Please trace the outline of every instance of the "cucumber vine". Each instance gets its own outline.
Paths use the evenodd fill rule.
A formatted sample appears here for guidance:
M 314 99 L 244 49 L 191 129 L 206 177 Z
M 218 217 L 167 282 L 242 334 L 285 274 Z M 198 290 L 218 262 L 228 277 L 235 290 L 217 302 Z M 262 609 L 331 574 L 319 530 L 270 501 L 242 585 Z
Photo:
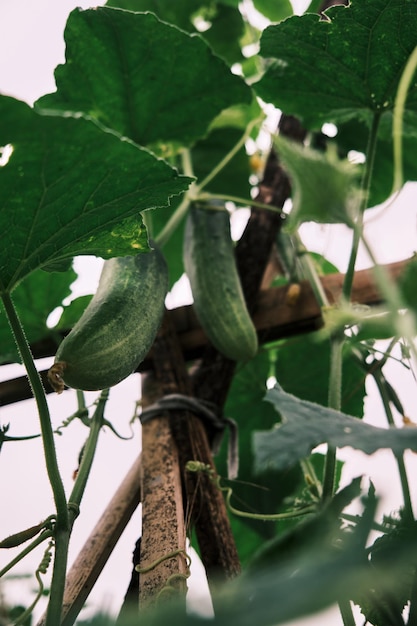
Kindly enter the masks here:
M 0 95 L 0 153 L 9 155 L 0 164 L 0 224 L 5 241 L 0 253 L 0 357 L 5 364 L 21 358 L 38 413 L 41 435 L 15 436 L 12 422 L 0 425 L 0 451 L 41 442 L 54 509 L 0 541 L 0 548 L 13 554 L 0 571 L 4 580 L 44 543 L 44 554 L 34 573 L 38 587 L 14 626 L 33 618 L 45 589 L 44 577 L 52 564 L 48 606 L 37 626 L 69 626 L 83 594 L 68 600 L 67 565 L 72 526 L 83 523 L 83 500 L 103 428 L 120 433 L 108 403 L 111 388 L 138 370 L 146 376 L 145 395 L 136 403 L 158 420 L 141 423 L 157 452 L 142 455 L 140 485 L 144 534 L 132 580 L 157 600 L 154 613 L 139 602 L 140 620 L 166 624 L 166 609 L 173 624 L 194 624 L 182 601 L 192 562 L 184 548 L 187 533 L 205 565 L 214 607 L 213 625 L 284 623 L 337 603 L 344 626 L 359 624 L 354 603 L 373 626 L 412 625 L 417 615 L 417 551 L 412 477 L 403 454 L 417 449 L 413 415 L 409 416 L 387 371 L 390 361 L 404 365 L 411 378 L 416 357 L 416 260 L 411 258 L 400 278 L 381 264 L 368 236 L 366 215 L 373 206 L 397 201 L 404 183 L 415 181 L 417 33 L 417 0 L 315 1 L 298 17 L 290 2 L 185 0 L 175 8 L 148 0 L 108 0 L 105 6 L 70 12 L 65 31 L 66 61 L 55 70 L 56 90 L 29 106 L 12 96 Z M 337 450 L 346 445 L 371 454 L 376 448 L 392 448 L 402 492 L 401 510 L 381 522 L 375 515 L 378 495 L 371 484 L 366 496 L 358 478 L 342 488 L 343 466 Z M 303 235 L 308 223 L 346 225 L 351 239 L 345 274 L 328 289 L 336 269 L 324 257 L 318 262 L 305 246 Z M 83 313 L 79 301 L 64 310 L 62 325 L 49 329 L 46 320 L 71 292 L 71 259 L 91 255 L 105 259 L 99 287 Z M 69 439 L 67 427 L 78 418 L 88 430 L 72 485 L 67 495 L 55 441 L 58 435 Z M 78 409 L 56 427 L 43 381 L 64 397 L 75 389 Z M 186 273 L 194 300 L 193 309 L 167 310 L 168 272 L 171 286 Z M 369 425 L 364 418 L 365 378 L 374 380 L 385 418 L 382 429 Z M 380 302 L 357 291 L 359 247 L 368 254 Z M 238 480 L 226 485 L 227 447 L 218 436 L 225 422 L 233 423 L 233 453 L 239 448 Z M 96 557 L 97 565 L 138 502 L 122 489 L 124 501 L 110 501 L 121 520 Z M 242 206 L 251 214 L 241 239 L 231 240 L 230 218 Z M 56 358 L 46 377 L 34 359 L 46 351 Z M 249 152 L 267 154 L 263 167 L 251 174 Z M 162 396 L 191 399 L 184 404 L 164 408 Z M 196 405 L 209 408 L 216 424 L 202 421 Z M 169 561 L 170 575 L 158 581 L 158 566 Z M 277 131 L 269 129 L 265 117 L 280 118 Z M 363 165 L 352 164 L 352 152 L 364 154 Z M 154 457 L 167 461 L 155 477 Z M 346 509 L 355 501 L 361 512 L 352 516 Z M 164 506 L 149 506 L 156 491 Z M 409 431 L 396 427 L 396 412 Z M 334 124 L 334 136 L 326 135 L 326 124 Z M 88 587 L 97 572 L 89 572 L 84 587 Z M 83 391 L 100 392 L 92 402 Z M 158 543 L 171 546 L 162 556 Z M 327 454 L 314 451 L 325 442 Z M 268 26 L 259 27 L 259 12 Z M 125 626 L 122 610 L 117 626 Z M 372 544 L 370 531 L 380 534 Z

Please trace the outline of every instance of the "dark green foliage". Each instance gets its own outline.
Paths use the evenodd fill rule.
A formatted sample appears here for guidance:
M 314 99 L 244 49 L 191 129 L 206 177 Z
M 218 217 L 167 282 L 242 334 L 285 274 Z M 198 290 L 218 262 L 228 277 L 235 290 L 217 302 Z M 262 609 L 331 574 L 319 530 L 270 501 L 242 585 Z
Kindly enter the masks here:
M 102 130 L 94 124 L 83 119 L 39 115 L 22 102 L 3 96 L 0 100 L 0 145 L 12 144 L 14 150 L 6 166 L 0 168 L 0 229 L 8 245 L 0 250 L 0 291 L 9 291 L 31 272 L 45 265 L 81 254 L 95 254 L 106 258 L 127 255 L 148 249 L 147 236 L 140 213 L 144 209 L 167 205 L 170 197 L 187 189 L 190 180 L 179 176 L 177 172 L 145 150 Z
M 361 609 L 368 622 L 376 626 L 393 626 L 403 624 L 402 616 L 403 610 L 412 594 L 412 588 L 415 583 L 417 546 L 417 523 L 409 520 L 403 514 L 400 519 L 394 520 L 388 525 L 386 533 L 377 538 L 369 549 L 369 566 L 370 574 L 378 581 L 378 573 L 394 568 L 398 571 L 396 576 L 373 586 L 358 594 L 354 599 Z
M 29 341 L 34 342 L 49 336 L 53 335 L 53 331 L 47 327 L 46 322 L 49 315 L 55 308 L 60 306 L 63 300 L 71 294 L 70 286 L 78 276 L 72 269 L 65 273 L 59 272 L 48 273 L 41 270 L 37 270 L 28 276 L 15 290 L 13 294 L 14 302 Z M 0 302 L 0 362 L 6 362 L 11 361 L 20 362 L 20 357 L 5 316 L 2 304 Z
M 409 56 L 417 43 L 417 23 L 416 2 L 412 0 L 374 0 L 364 3 L 359 0 L 353 0 L 349 8 L 335 6 L 326 11 L 329 21 L 320 19 L 314 14 L 293 17 L 264 31 L 261 42 L 261 55 L 268 60 L 266 74 L 256 86 L 257 91 L 262 98 L 277 105 L 287 113 L 299 116 L 307 127 L 319 130 L 322 123 L 332 121 L 336 123 L 355 117 L 370 122 L 373 115 L 391 115 L 399 79 Z M 414 87 L 407 100 L 407 109 L 415 116 L 417 106 L 417 92 Z M 314 72 L 310 63 L 314 57 Z
M 38 102 L 39 107 L 61 111 L 79 112 L 139 144 L 157 149 L 163 154 L 168 149 L 166 145 L 189 146 L 206 133 L 210 123 L 224 109 L 236 103 L 249 103 L 252 97 L 249 87 L 238 77 L 231 74 L 225 63 L 215 56 L 202 38 L 190 35 L 159 20 L 151 13 L 131 13 L 103 7 L 88 11 L 75 10 L 69 18 L 65 33 L 67 63 L 56 69 L 57 92 L 41 98 Z M 97 73 L 97 66 L 105 65 L 106 73 Z
M 283 271 L 275 285 L 304 278 L 301 245 L 289 231 L 301 222 L 344 223 L 354 229 L 357 213 L 386 199 L 393 189 L 392 123 L 395 98 L 404 67 L 417 44 L 417 0 L 352 0 L 350 7 L 334 6 L 320 19 L 318 2 L 313 0 L 306 15 L 293 17 L 289 0 L 252 0 L 255 8 L 274 23 L 263 31 L 258 54 L 259 32 L 242 2 L 230 0 L 109 0 L 106 7 L 71 12 L 65 29 L 66 61 L 56 69 L 57 91 L 40 98 L 34 109 L 10 97 L 0 96 L 0 146 L 12 145 L 11 157 L 0 166 L 0 296 L 11 292 L 29 342 L 53 336 L 77 322 L 90 297 L 79 297 L 66 307 L 55 329 L 46 328 L 47 316 L 68 297 L 75 274 L 69 267 L 74 256 L 92 254 L 108 259 L 148 251 L 150 238 L 164 236 L 161 244 L 169 269 L 171 286 L 183 275 L 184 221 L 190 206 L 203 202 L 223 205 L 234 196 L 238 206 L 256 196 L 262 176 L 260 169 L 252 177 L 244 145 L 214 177 L 210 176 L 244 136 L 256 141 L 263 122 L 256 96 L 280 108 L 286 116 L 296 115 L 307 129 L 306 148 L 295 147 L 262 127 L 261 140 L 248 149 L 266 153 L 271 143 L 292 182 L 292 211 L 277 245 Z M 324 454 L 312 453 L 319 443 L 339 448 L 349 446 L 370 454 L 382 448 L 391 449 L 400 465 L 404 449 L 417 450 L 417 429 L 377 428 L 366 423 L 364 418 L 365 375 L 378 359 L 369 360 L 368 346 L 396 332 L 392 319 L 403 306 L 417 313 L 417 264 L 413 260 L 399 282 L 400 299 L 387 303 L 388 313 L 345 328 L 342 320 L 336 331 L 344 337 L 340 411 L 329 409 L 329 381 L 335 381 L 330 361 L 332 333 L 302 334 L 260 348 L 256 356 L 237 368 L 223 413 L 238 422 L 240 467 L 237 481 L 227 479 L 227 435 L 216 460 L 221 486 L 232 490 L 230 520 L 244 572 L 236 581 L 222 582 L 212 626 L 271 626 L 297 620 L 338 602 L 356 601 L 367 621 L 375 626 L 403 625 L 402 610 L 411 599 L 411 625 L 416 615 L 417 528 L 410 511 L 377 527 L 382 534 L 374 541 L 377 499 L 372 485 L 356 517 L 345 512 L 363 494 L 359 478 L 335 494 L 321 494 L 326 471 Z M 416 180 L 417 86 L 415 75 L 406 99 L 402 142 L 404 180 Z M 184 613 L 175 603 L 146 615 L 146 625 L 200 626 L 208 620 Z M 19 358 L 2 308 L 0 312 L 0 363 Z M 239 517 L 239 512 L 260 515 L 296 513 L 308 507 L 302 518 L 268 521 Z M 116 620 L 98 614 L 79 626 L 113 626 Z M 358 186 L 375 156 L 368 197 Z M 403 413 L 396 391 L 385 381 L 386 400 Z M 216 284 L 226 285 L 231 265 L 216 268 Z M 317 274 L 338 271 L 325 260 L 314 258 Z M 13 423 L 0 426 L 0 444 L 12 437 Z M 332 122 L 338 127 L 335 139 L 324 136 L 324 122 Z M 365 163 L 353 168 L 351 150 L 366 155 Z M 116 626 L 137 626 L 136 615 L 121 618 Z M 262 188 L 263 197 L 276 194 L 275 180 Z M 211 236 L 207 242 L 216 259 L 221 248 Z M 333 478 L 338 484 L 342 469 L 339 461 Z M 371 137 L 375 139 L 375 154 L 369 153 Z M 134 337 L 139 327 L 134 323 L 129 329 Z M 256 260 L 256 240 L 250 253 Z

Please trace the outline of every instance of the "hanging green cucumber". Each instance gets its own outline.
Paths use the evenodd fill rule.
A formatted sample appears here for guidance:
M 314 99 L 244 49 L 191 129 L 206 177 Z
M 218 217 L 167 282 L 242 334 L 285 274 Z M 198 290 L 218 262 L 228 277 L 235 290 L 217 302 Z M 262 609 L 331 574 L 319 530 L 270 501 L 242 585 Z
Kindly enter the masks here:
M 225 210 L 213 210 L 192 206 L 187 219 L 184 236 L 183 256 L 185 269 L 189 279 L 194 299 L 194 306 L 200 322 L 211 342 L 223 354 L 234 361 L 247 361 L 256 354 L 258 346 L 256 330 L 247 309 L 235 261 L 233 243 L 231 239 L 229 213 Z
M 79 320 L 69 334 L 64 338 L 57 351 L 54 364 L 48 373 L 48 379 L 57 393 L 63 392 L 64 385 L 81 390 L 101 390 L 115 385 L 131 374 L 145 357 L 151 347 L 162 320 L 165 298 L 168 288 L 168 272 L 165 260 L 159 250 L 155 249 L 149 252 L 127 257 L 113 258 L 104 262 L 97 291 Z

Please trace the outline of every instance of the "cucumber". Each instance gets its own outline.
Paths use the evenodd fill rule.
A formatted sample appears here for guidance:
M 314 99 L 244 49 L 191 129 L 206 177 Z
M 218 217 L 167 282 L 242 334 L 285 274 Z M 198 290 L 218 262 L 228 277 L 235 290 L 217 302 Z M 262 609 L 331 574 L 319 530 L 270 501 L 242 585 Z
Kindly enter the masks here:
M 222 354 L 235 361 L 246 361 L 254 357 L 258 348 L 257 334 L 246 305 L 236 265 L 233 244 L 231 237 L 229 213 L 225 210 L 215 210 L 192 206 L 187 218 L 184 235 L 183 259 L 185 269 L 189 279 L 194 300 L 194 305 L 197 316 L 205 332 L 212 343 Z
M 97 291 L 79 320 L 60 345 L 57 351 L 54 364 L 48 373 L 48 378 L 54 389 L 59 393 L 63 391 L 64 385 L 81 390 L 101 390 L 115 385 L 131 374 L 145 357 L 150 349 L 160 325 L 163 315 L 165 298 L 168 288 L 168 272 L 165 260 L 159 250 L 155 249 L 149 252 L 129 257 L 113 258 L 104 262 Z

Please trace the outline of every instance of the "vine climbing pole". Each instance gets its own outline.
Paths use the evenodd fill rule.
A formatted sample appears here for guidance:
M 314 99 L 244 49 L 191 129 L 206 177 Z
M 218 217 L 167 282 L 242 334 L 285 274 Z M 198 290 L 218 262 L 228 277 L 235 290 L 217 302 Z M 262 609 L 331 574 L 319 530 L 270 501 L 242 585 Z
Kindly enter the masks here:
M 149 357 L 141 367 L 147 369 L 142 380 L 142 452 L 106 510 L 69 573 L 65 593 L 63 625 L 69 626 L 73 623 L 100 571 L 133 511 L 142 502 L 142 529 L 135 553 L 132 581 L 122 611 L 127 610 L 131 604 L 142 613 L 172 597 L 185 601 L 190 566 L 186 542 L 191 533 L 195 535 L 211 591 L 215 591 L 217 586 L 239 574 L 240 566 L 225 501 L 216 481 L 216 470 L 211 450 L 216 426 L 203 420 L 204 408 L 211 407 L 210 411 L 220 419 L 237 364 L 225 357 L 212 346 L 204 343 L 200 329 L 194 327 L 201 340 L 196 356 L 195 345 L 186 349 L 172 312 L 167 311 Z M 275 151 L 271 150 L 267 160 L 263 179 L 259 185 L 257 204 L 269 205 L 274 211 L 253 207 L 245 230 L 236 248 L 236 260 L 248 309 L 253 316 L 261 343 L 271 339 L 271 329 L 276 322 L 265 313 L 268 305 L 276 317 L 277 306 L 286 305 L 286 288 L 260 294 L 260 288 L 268 285 L 268 265 L 277 268 L 274 246 L 283 222 L 281 211 L 291 192 L 288 177 L 281 167 Z M 281 336 L 318 329 L 321 323 L 320 310 L 309 287 L 301 284 L 296 307 L 288 315 L 291 321 L 285 330 L 281 327 Z M 306 133 L 295 118 L 283 115 L 280 121 L 279 132 L 294 141 L 303 142 Z M 16 380 L 14 385 L 0 385 L 3 403 L 17 401 L 24 393 L 24 381 Z M 352 297 L 359 302 L 370 303 L 378 300 L 369 277 L 363 274 L 366 294 L 355 297 L 355 284 Z M 336 294 L 343 280 L 328 278 L 331 302 L 332 288 Z M 204 472 L 189 472 L 190 461 L 208 470 Z M 400 271 L 402 265 L 398 264 L 391 269 L 394 275 Z M 296 311 L 304 311 L 298 322 L 294 322 Z M 323 5 L 323 10 L 336 2 L 327 0 Z
M 64 602 L 62 626 L 71 626 L 74 622 L 123 531 L 142 498 L 142 455 L 140 454 L 114 494 L 72 566 L 68 574 Z M 317 329 L 321 324 L 320 311 L 308 282 L 303 281 L 300 285 L 300 293 L 295 306 L 288 306 L 287 287 L 272 288 L 259 292 L 254 318 L 259 335 L 268 340 Z M 159 350 L 161 334 L 169 332 L 172 341 L 181 346 L 181 350 L 163 357 L 167 366 L 167 374 L 172 371 L 170 364 L 184 361 L 182 353 L 191 351 L 194 355 L 204 350 L 205 342 L 200 330 L 187 307 L 167 312 L 157 345 Z M 172 559 L 166 559 L 166 563 L 177 568 L 164 571 L 164 579 L 158 581 L 158 565 L 141 575 L 134 571 L 122 613 L 133 605 L 137 611 L 140 578 L 153 571 L 154 582 L 149 585 L 148 590 L 153 589 L 149 601 L 157 597 L 169 577 L 178 572 L 180 576 L 170 582 L 175 582 L 179 593 L 185 592 L 183 587 L 188 570 L 188 561 L 180 561 L 182 554 L 176 540 L 179 536 L 178 532 L 170 534 L 172 542 L 165 547 L 164 556 L 173 552 L 177 552 Z M 152 449 L 155 457 L 161 461 L 159 470 L 149 471 L 147 479 L 148 486 L 158 492 L 160 481 L 165 479 L 168 469 L 180 473 L 180 465 L 173 468 L 165 463 L 163 450 L 167 441 L 171 451 L 171 459 L 179 459 L 178 448 L 170 429 L 177 417 L 170 409 L 165 421 L 161 419 L 153 420 L 155 429 L 152 441 Z M 371 270 L 360 270 L 355 275 L 352 292 L 352 300 L 361 304 L 374 305 L 382 302 L 382 297 L 377 287 Z M 0 397 L 3 404 L 14 402 L 24 398 L 26 393 L 25 380 L 17 379 L 13 381 L 6 381 L 0 384 Z M 336 302 L 340 298 L 344 276 L 340 274 L 332 274 L 322 277 L 322 285 L 330 302 Z M 156 382 L 154 374 L 144 374 L 144 400 L 152 405 L 163 395 L 160 383 Z M 191 507 L 195 518 L 199 518 L 199 510 L 195 505 L 195 488 L 190 484 L 188 489 L 191 496 L 188 508 L 183 504 L 185 530 L 189 524 Z M 409 261 L 401 261 L 384 267 L 393 281 L 398 280 Z M 199 419 L 183 414 L 181 419 L 192 422 L 198 429 Z M 151 550 L 149 554 L 149 564 L 158 561 L 158 553 Z M 144 525 L 152 533 L 152 515 Z M 171 481 L 182 498 L 182 492 L 178 486 L 178 481 Z M 199 491 L 204 504 L 206 494 L 203 486 Z M 139 550 L 135 550 L 135 564 L 139 563 Z M 212 547 L 209 543 L 206 554 L 207 561 Z M 200 473 L 197 485 L 200 489 L 200 480 L 205 477 Z M 211 579 L 215 584 L 215 567 Z M 193 477 L 186 471 L 187 481 Z M 183 427 L 178 422 L 177 427 L 181 432 Z M 177 391 L 186 389 L 180 384 Z M 148 358 L 146 366 L 148 372 L 150 367 Z M 162 511 L 158 511 L 158 522 Z M 188 373 L 184 380 L 189 382 Z M 197 451 L 192 457 L 198 458 Z M 163 509 L 166 503 L 164 494 Z M 162 438 L 164 446 L 160 446 Z M 175 513 L 179 510 L 175 505 Z M 169 393 L 175 390 L 171 387 Z
M 224 580 L 236 576 L 240 570 L 239 560 L 223 496 L 214 479 L 215 473 L 208 432 L 199 417 L 182 409 L 171 408 L 168 413 L 161 407 L 159 415 L 143 424 L 142 489 L 142 533 L 139 564 L 139 610 L 143 610 L 167 593 L 183 593 L 188 572 L 185 556 L 185 538 L 187 533 L 194 529 L 211 590 Z M 144 398 L 158 408 L 158 396 L 178 394 L 215 405 L 218 413 L 222 412 L 235 369 L 235 362 L 226 358 L 211 346 L 207 347 L 192 376 L 188 375 L 186 365 L 175 330 L 166 316 L 153 348 L 154 374 L 145 377 Z M 237 247 L 237 260 L 245 296 L 250 311 L 254 311 L 258 293 L 282 220 L 279 211 L 252 209 L 246 229 Z M 259 190 L 258 201 L 281 209 L 290 192 L 289 182 L 276 157 L 271 150 Z M 296 119 L 283 117 L 280 124 L 280 132 L 297 141 L 303 141 L 304 133 Z M 187 471 L 188 461 L 196 461 L 211 472 L 192 473 Z
M 172 581 L 181 581 L 180 594 L 187 574 L 184 570 L 184 543 L 186 533 L 194 529 L 211 591 L 215 590 L 216 584 L 237 575 L 240 570 L 239 560 L 224 500 L 215 480 L 215 469 L 207 433 L 201 421 L 192 413 L 174 408 L 167 414 L 162 411 L 154 425 L 144 424 L 144 447 L 142 465 L 143 524 L 139 564 L 139 611 L 148 604 L 150 598 L 159 598 L 164 591 L 173 589 Z M 282 224 L 280 211 L 290 194 L 289 180 L 272 148 L 267 160 L 262 182 L 259 186 L 257 201 L 278 209 L 272 212 L 252 207 L 249 221 L 236 249 L 236 260 L 247 305 L 251 314 L 255 310 L 258 293 L 273 251 L 273 247 Z M 211 345 L 207 347 L 190 379 L 176 333 L 166 317 L 153 349 L 153 358 L 155 382 L 160 384 L 160 394 L 179 394 L 214 404 L 221 414 L 237 364 L 225 357 Z M 302 142 L 305 137 L 305 131 L 296 119 L 283 115 L 279 124 L 279 133 L 295 141 Z M 147 444 L 152 451 L 159 438 L 162 445 L 158 456 L 168 461 L 166 476 L 163 462 L 156 467 L 154 461 L 156 450 L 151 454 L 144 449 Z M 197 461 L 211 471 L 189 474 L 187 467 L 188 461 Z M 154 503 L 153 488 L 156 484 L 162 497 L 166 488 L 170 491 L 166 501 Z M 180 502 L 183 502 L 184 522 L 178 523 Z M 161 522 L 160 515 L 165 506 L 166 518 Z M 148 428 L 152 428 L 152 438 L 146 434 Z M 167 540 L 163 548 L 159 539 Z

